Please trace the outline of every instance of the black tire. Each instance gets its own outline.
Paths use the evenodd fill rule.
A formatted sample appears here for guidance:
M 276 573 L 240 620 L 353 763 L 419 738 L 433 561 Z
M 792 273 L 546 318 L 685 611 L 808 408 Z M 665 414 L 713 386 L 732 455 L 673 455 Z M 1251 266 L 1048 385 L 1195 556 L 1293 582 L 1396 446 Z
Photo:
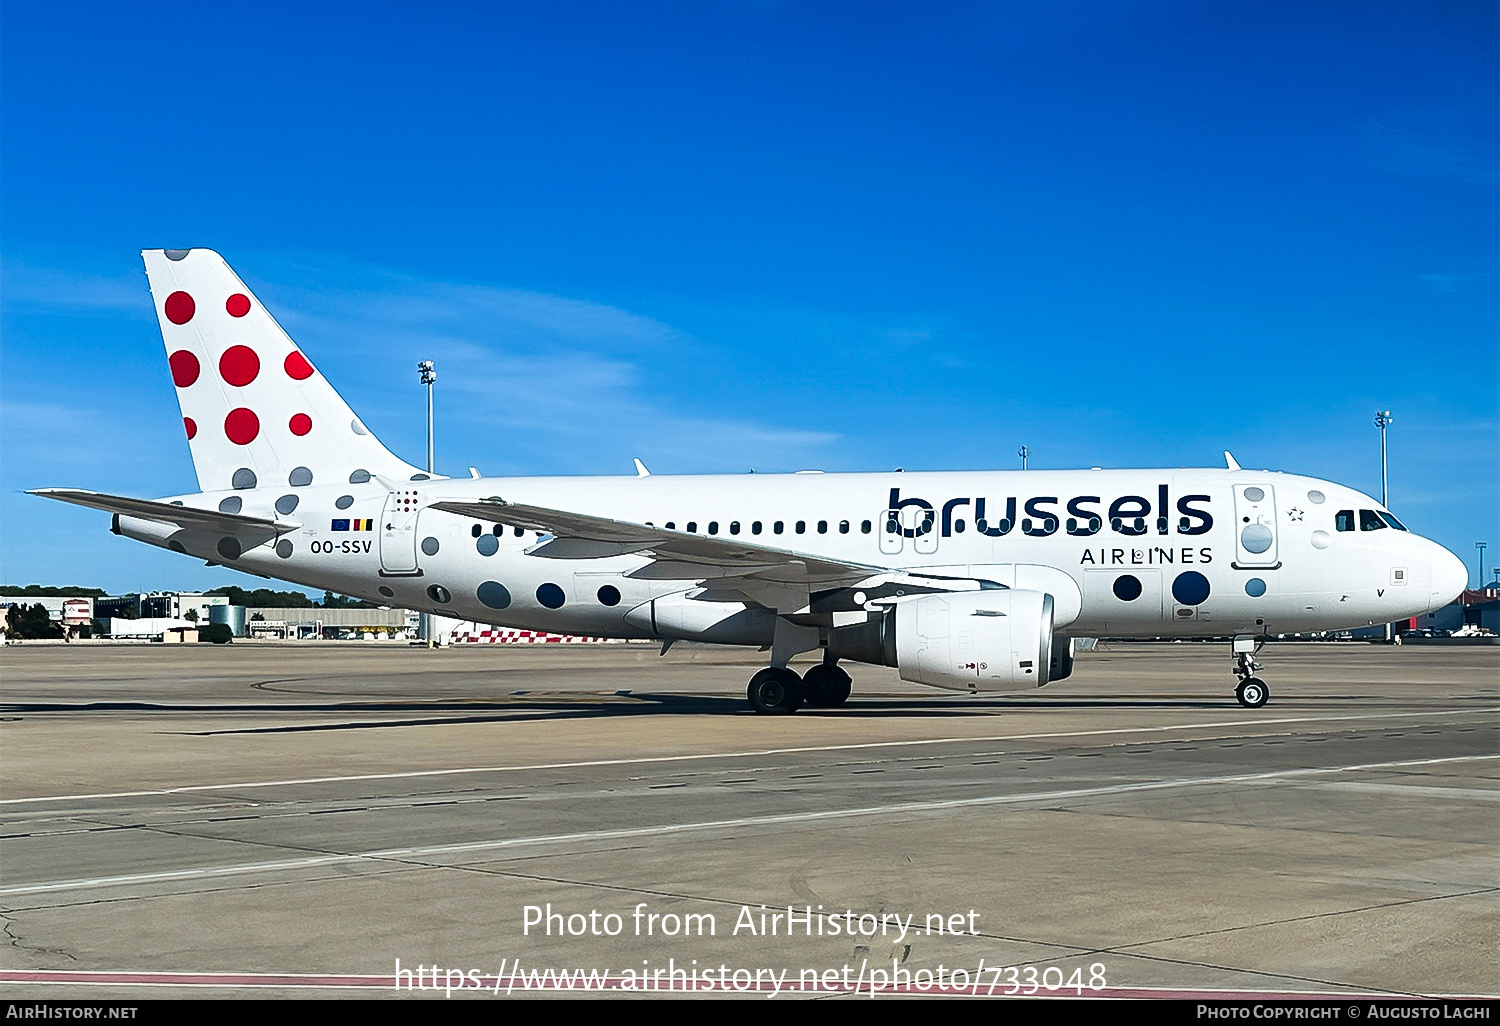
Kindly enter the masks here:
M 747 687 L 747 698 L 756 712 L 769 715 L 784 715 L 794 713 L 803 704 L 804 692 L 801 681 L 796 673 L 788 669 L 770 667 L 757 672 L 751 679 Z
M 1269 698 L 1269 690 L 1265 683 L 1258 678 L 1250 677 L 1240 683 L 1236 689 L 1236 696 L 1241 705 L 1248 708 L 1259 708 L 1265 705 Z
M 833 708 L 843 705 L 849 697 L 852 689 L 852 679 L 848 673 L 836 665 L 819 664 L 810 668 L 803 676 L 802 680 L 807 705 L 817 708 Z

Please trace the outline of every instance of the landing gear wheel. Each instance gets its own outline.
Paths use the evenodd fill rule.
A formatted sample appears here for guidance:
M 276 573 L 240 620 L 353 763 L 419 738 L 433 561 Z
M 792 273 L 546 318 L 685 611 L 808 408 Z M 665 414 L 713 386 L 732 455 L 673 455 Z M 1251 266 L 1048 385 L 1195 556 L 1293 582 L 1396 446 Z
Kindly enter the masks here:
M 751 679 L 747 688 L 747 698 L 755 711 L 762 714 L 779 715 L 794 713 L 803 704 L 804 690 L 800 679 L 794 671 L 782 668 L 768 667 L 757 672 Z
M 1250 677 L 1241 682 L 1236 689 L 1236 696 L 1241 705 L 1250 708 L 1259 708 L 1265 705 L 1269 697 L 1269 690 L 1266 684 L 1258 678 Z
M 807 670 L 802 679 L 807 704 L 816 708 L 832 708 L 840 706 L 847 700 L 851 692 L 852 680 L 849 674 L 838 666 L 824 663 L 813 666 Z

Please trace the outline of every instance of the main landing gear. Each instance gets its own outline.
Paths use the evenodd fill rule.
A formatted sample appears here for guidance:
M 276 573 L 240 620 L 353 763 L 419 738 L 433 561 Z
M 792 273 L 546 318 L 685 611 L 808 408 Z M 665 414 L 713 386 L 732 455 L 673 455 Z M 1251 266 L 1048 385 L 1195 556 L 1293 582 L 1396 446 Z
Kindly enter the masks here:
M 1240 705 L 1249 708 L 1259 708 L 1265 705 L 1269 698 L 1269 688 L 1264 682 L 1253 674 L 1263 667 L 1254 657 L 1263 643 L 1252 636 L 1238 636 L 1233 639 L 1234 663 L 1234 672 L 1239 680 L 1235 693 Z
M 751 679 L 747 688 L 747 697 L 751 705 L 759 714 L 784 715 L 797 711 L 804 703 L 815 708 L 832 708 L 842 705 L 850 695 L 852 682 L 848 673 L 831 661 L 826 660 L 822 663 L 812 667 L 801 677 L 789 668 L 768 667 L 757 672 Z

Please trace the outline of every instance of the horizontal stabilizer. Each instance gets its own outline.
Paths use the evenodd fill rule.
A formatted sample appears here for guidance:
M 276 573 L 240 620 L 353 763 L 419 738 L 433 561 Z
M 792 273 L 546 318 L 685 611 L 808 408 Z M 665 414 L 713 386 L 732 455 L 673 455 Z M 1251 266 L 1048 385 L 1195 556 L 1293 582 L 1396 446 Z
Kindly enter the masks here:
M 298 522 L 272 520 L 251 516 L 199 509 L 182 505 L 118 496 L 78 489 L 55 489 L 35 489 L 28 493 L 117 514 L 174 525 L 186 529 L 205 530 L 231 534 L 242 531 L 284 533 L 302 527 Z

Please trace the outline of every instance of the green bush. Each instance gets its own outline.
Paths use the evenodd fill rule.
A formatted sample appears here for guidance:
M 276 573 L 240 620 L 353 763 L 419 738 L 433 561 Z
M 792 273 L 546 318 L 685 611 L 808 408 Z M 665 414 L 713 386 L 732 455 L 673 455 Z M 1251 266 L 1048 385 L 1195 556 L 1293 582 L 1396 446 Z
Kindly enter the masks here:
M 211 623 L 199 626 L 199 641 L 217 644 L 225 644 L 231 642 L 233 637 L 232 629 L 226 624 L 218 623 Z

